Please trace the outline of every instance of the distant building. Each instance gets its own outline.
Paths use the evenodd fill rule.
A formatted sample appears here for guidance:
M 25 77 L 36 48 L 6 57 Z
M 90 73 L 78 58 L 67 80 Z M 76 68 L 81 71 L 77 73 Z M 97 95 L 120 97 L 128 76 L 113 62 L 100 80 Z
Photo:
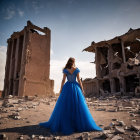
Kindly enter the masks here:
M 119 93 L 122 95 L 132 94 L 133 95 L 140 94 L 140 29 L 130 29 L 128 32 L 120 36 L 118 36 L 110 40 L 97 42 L 98 43 L 92 42 L 90 46 L 84 49 L 83 51 L 86 51 L 95 53 L 96 74 L 96 79 L 92 79 L 89 81 L 83 81 L 84 87 L 86 93 L 89 94 L 89 92 L 94 95 L 98 95 L 109 94 Z
M 27 24 L 22 31 L 18 32 L 14 32 L 11 36 L 7 41 L 8 45 L 7 50 L 7 57 L 5 69 L 4 89 L 3 90 L 2 96 L 4 97 L 8 95 L 19 96 L 31 95 L 46 96 L 53 95 L 54 93 L 53 88 L 54 90 L 54 80 L 50 80 L 49 78 L 50 72 L 50 40 L 51 32 L 49 28 L 45 27 L 43 29 L 39 27 L 34 25 L 29 21 L 28 20 Z M 44 33 L 39 35 L 38 31 Z

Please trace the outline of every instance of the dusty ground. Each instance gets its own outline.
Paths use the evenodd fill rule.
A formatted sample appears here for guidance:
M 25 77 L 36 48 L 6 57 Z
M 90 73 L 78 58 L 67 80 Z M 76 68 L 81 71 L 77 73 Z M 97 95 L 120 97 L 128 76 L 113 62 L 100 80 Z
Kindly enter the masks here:
M 140 98 L 133 98 L 129 99 L 129 97 L 125 97 L 117 99 L 118 98 L 114 97 L 100 98 L 86 98 L 87 103 L 89 107 L 91 113 L 95 121 L 98 125 L 105 130 L 102 132 L 96 131 L 79 133 L 75 133 L 67 136 L 60 134 L 55 135 L 51 134 L 49 129 L 43 128 L 38 125 L 38 123 L 43 122 L 48 120 L 52 112 L 58 97 L 46 98 L 42 99 L 38 97 L 28 97 L 24 98 L 10 97 L 4 100 L 0 99 L 0 138 L 5 137 L 4 139 L 12 140 L 21 139 L 48 139 L 52 140 L 52 139 L 56 140 L 61 139 L 79 139 L 83 140 L 98 139 L 110 139 L 114 140 L 121 139 L 132 140 L 130 139 L 139 140 L 140 138 Z

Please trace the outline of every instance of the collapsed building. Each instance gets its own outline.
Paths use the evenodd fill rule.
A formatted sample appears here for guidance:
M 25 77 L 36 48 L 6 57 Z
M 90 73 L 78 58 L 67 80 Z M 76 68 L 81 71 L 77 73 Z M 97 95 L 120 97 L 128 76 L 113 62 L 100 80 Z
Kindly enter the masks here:
M 19 32 L 14 32 L 11 36 L 7 41 L 8 44 L 7 49 L 7 56 L 5 70 L 4 88 L 3 90 L 2 97 L 4 97 L 8 95 L 21 96 L 29 95 L 31 96 L 35 95 L 40 96 L 45 96 L 54 95 L 54 80 L 49 79 L 50 71 L 50 41 L 51 33 L 50 29 L 46 27 L 42 28 L 39 27 L 34 25 L 29 21 L 27 21 L 27 26 L 23 27 L 25 28 Z
M 85 79 L 83 82 L 83 84 L 86 94 L 91 95 L 105 95 L 109 94 L 130 95 L 140 95 L 140 29 L 130 29 L 128 32 L 120 36 L 118 36 L 110 40 L 106 40 L 95 43 L 96 42 L 92 42 L 91 45 L 83 50 L 84 51 L 95 53 L 95 62 L 94 62 L 96 66 L 96 76 L 95 78 Z

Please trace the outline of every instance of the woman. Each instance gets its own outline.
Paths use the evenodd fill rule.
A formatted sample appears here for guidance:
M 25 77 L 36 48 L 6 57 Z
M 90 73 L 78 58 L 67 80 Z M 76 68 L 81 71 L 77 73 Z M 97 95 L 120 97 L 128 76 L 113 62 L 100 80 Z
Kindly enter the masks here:
M 61 83 L 60 94 L 53 111 L 50 118 L 48 122 L 45 122 L 39 123 L 39 125 L 48 128 L 50 128 L 51 132 L 54 133 L 59 132 L 65 135 L 74 133 L 75 132 L 94 131 L 92 130 L 102 131 L 103 129 L 96 125 L 96 124 L 90 112 L 86 103 L 86 101 L 83 94 L 84 92 L 82 84 L 79 73 L 81 71 L 76 67 L 75 66 L 75 59 L 71 57 L 70 57 L 65 66 L 63 70 L 63 78 Z M 67 77 L 67 81 L 65 84 L 66 76 Z M 78 81 L 77 83 L 76 78 L 76 76 Z

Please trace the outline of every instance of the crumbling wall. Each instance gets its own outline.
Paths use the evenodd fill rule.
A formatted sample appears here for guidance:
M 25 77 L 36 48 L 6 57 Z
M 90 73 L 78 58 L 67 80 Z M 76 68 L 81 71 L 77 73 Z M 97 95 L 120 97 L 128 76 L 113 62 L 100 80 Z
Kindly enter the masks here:
M 28 20 L 27 24 L 22 31 L 18 32 L 15 32 L 12 34 L 10 39 L 8 39 L 7 58 L 5 70 L 5 77 L 4 84 L 3 97 L 7 96 L 8 95 L 21 96 L 30 95 L 47 96 L 54 95 L 54 81 L 49 79 L 50 71 L 50 36 L 51 30 L 46 27 L 43 29 L 39 27 L 34 25 L 29 21 Z M 38 31 L 42 32 L 44 34 L 39 34 Z
M 130 94 L 134 95 L 139 92 L 140 82 L 140 29 L 135 29 L 137 30 L 130 29 L 127 33 L 121 36 L 119 36 L 107 41 L 103 41 L 96 43 L 95 42 L 91 44 L 92 45 L 87 48 L 83 50 L 87 51 L 96 53 L 95 54 L 96 72 L 97 79 L 98 81 L 96 86 L 99 87 L 98 90 L 98 94 L 101 95 L 105 93 L 109 93 L 113 94 L 119 92 L 121 96 L 122 95 Z

